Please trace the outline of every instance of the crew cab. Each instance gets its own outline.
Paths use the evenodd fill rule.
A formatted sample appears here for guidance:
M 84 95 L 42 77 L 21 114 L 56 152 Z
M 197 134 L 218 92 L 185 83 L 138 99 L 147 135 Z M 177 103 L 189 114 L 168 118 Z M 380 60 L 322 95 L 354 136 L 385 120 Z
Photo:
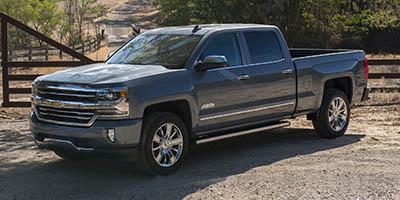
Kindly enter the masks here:
M 32 112 L 30 119 L 30 128 L 39 147 L 52 150 L 61 157 L 67 159 L 77 159 L 89 154 L 108 154 L 134 158 L 139 167 L 150 173 L 166 175 L 174 172 L 180 167 L 187 156 L 191 145 L 213 141 L 288 126 L 289 122 L 285 120 L 305 115 L 312 121 L 317 134 L 325 138 L 335 138 L 343 135 L 348 128 L 351 106 L 368 98 L 367 82 L 368 76 L 368 62 L 363 51 L 359 50 L 289 49 L 279 28 L 274 26 L 251 24 L 218 24 L 160 28 L 144 32 L 129 41 L 118 50 L 104 63 L 87 65 L 70 69 L 39 77 L 33 82 Z

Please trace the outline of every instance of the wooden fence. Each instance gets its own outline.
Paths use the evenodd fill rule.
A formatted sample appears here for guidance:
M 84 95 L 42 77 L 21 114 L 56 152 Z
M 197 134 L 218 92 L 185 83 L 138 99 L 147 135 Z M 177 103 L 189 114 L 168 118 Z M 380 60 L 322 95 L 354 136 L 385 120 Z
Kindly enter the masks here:
M 24 50 L 9 50 L 8 52 L 8 56 L 9 60 L 14 61 L 24 61 L 41 60 L 48 61 L 50 56 L 58 56 L 58 60 L 63 60 L 66 55 L 64 54 L 62 50 L 52 47 L 47 46 L 43 47 L 38 47 L 28 48 Z M 101 46 L 101 42 L 103 38 L 99 35 L 95 37 L 80 44 L 70 46 L 70 48 L 76 51 L 81 53 L 83 55 L 88 52 L 92 52 L 98 50 Z M 0 52 L 0 57 L 1 55 L 1 50 Z
M 9 52 L 1 54 L 1 60 L 3 84 L 3 100 L 2 107 L 29 107 L 31 102 L 20 102 L 10 101 L 10 94 L 24 94 L 28 97 L 31 92 L 31 88 L 12 88 L 9 83 L 13 81 L 32 81 L 40 75 L 27 74 L 15 75 L 9 73 L 9 69 L 17 67 L 71 67 L 86 64 L 97 62 L 102 62 L 100 61 L 94 61 L 82 54 L 85 52 L 85 45 L 83 45 L 73 48 L 68 47 L 57 42 L 36 31 L 3 13 L 0 13 L 1 21 L 1 48 L 3 52 Z M 16 27 L 53 47 L 56 51 L 60 51 L 80 61 L 30 61 L 29 57 L 33 57 L 34 56 L 33 52 L 28 53 L 28 61 L 9 61 L 10 52 L 8 48 L 8 34 L 7 27 L 9 23 Z M 376 65 L 385 66 L 396 66 L 400 68 L 400 59 L 394 59 L 392 60 L 370 60 L 369 63 L 372 66 Z M 400 73 L 369 73 L 369 79 L 379 79 L 383 78 L 388 79 L 400 79 Z M 396 87 L 375 87 L 369 89 L 373 92 L 400 92 L 400 88 Z M 82 53 L 76 51 L 76 49 L 80 50 Z
M 31 92 L 31 88 L 16 88 L 10 87 L 10 81 L 32 81 L 40 75 L 26 74 L 11 75 L 9 72 L 9 68 L 22 67 L 68 67 L 81 65 L 85 64 L 94 63 L 94 61 L 80 53 L 60 43 L 55 41 L 39 32 L 38 32 L 17 20 L 9 16 L 4 13 L 0 13 L 1 21 L 1 48 L 2 52 L 8 52 L 1 54 L 2 77 L 3 89 L 3 100 L 2 107 L 29 107 L 31 102 L 10 101 L 10 94 L 25 94 L 28 96 Z M 69 55 L 74 58 L 80 61 L 23 61 L 9 61 L 8 34 L 8 25 L 10 24 L 24 32 L 49 45 Z

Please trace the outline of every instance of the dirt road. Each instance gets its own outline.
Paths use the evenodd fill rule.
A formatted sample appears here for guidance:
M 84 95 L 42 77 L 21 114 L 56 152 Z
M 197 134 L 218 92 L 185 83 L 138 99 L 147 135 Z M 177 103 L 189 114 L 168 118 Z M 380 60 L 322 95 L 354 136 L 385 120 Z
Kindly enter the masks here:
M 346 136 L 331 140 L 322 139 L 317 136 L 307 121 L 303 119 L 295 119 L 292 127 L 198 146 L 193 149 L 185 165 L 177 173 L 167 177 L 149 177 L 136 170 L 132 163 L 104 161 L 67 162 L 58 158 L 50 152 L 37 150 L 30 137 L 26 118 L 19 119 L 18 115 L 2 116 L 0 126 L 0 199 L 179 199 L 183 198 L 192 199 L 400 199 L 400 104 L 386 106 L 374 105 L 360 107 L 354 110 L 350 129 Z
M 115 5 L 105 4 L 111 11 L 104 17 L 96 22 L 100 25 L 104 25 L 107 36 L 108 46 L 110 52 L 114 51 L 129 39 L 130 35 L 132 32 L 132 23 L 142 29 L 154 28 L 155 24 L 153 24 L 154 18 L 157 13 L 156 9 L 152 6 L 151 2 L 143 0 L 141 1 L 124 0 L 120 1 L 115 1 Z M 104 3 L 104 1 L 100 3 Z

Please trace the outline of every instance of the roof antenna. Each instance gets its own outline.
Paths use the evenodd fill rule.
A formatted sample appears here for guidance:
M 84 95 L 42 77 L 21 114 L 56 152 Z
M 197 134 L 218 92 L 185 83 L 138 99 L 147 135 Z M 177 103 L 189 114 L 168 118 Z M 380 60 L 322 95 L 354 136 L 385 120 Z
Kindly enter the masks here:
M 195 25 L 192 31 L 192 34 L 196 33 L 197 31 L 201 30 L 201 27 L 199 25 Z

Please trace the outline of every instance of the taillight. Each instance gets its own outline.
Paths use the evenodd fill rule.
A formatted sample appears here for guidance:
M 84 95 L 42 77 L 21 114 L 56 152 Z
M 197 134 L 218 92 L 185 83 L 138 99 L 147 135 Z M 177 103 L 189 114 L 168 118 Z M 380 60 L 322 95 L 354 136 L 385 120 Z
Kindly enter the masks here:
M 369 59 L 365 58 L 363 65 L 364 76 L 366 80 L 368 80 L 369 72 L 369 67 L 368 60 Z

